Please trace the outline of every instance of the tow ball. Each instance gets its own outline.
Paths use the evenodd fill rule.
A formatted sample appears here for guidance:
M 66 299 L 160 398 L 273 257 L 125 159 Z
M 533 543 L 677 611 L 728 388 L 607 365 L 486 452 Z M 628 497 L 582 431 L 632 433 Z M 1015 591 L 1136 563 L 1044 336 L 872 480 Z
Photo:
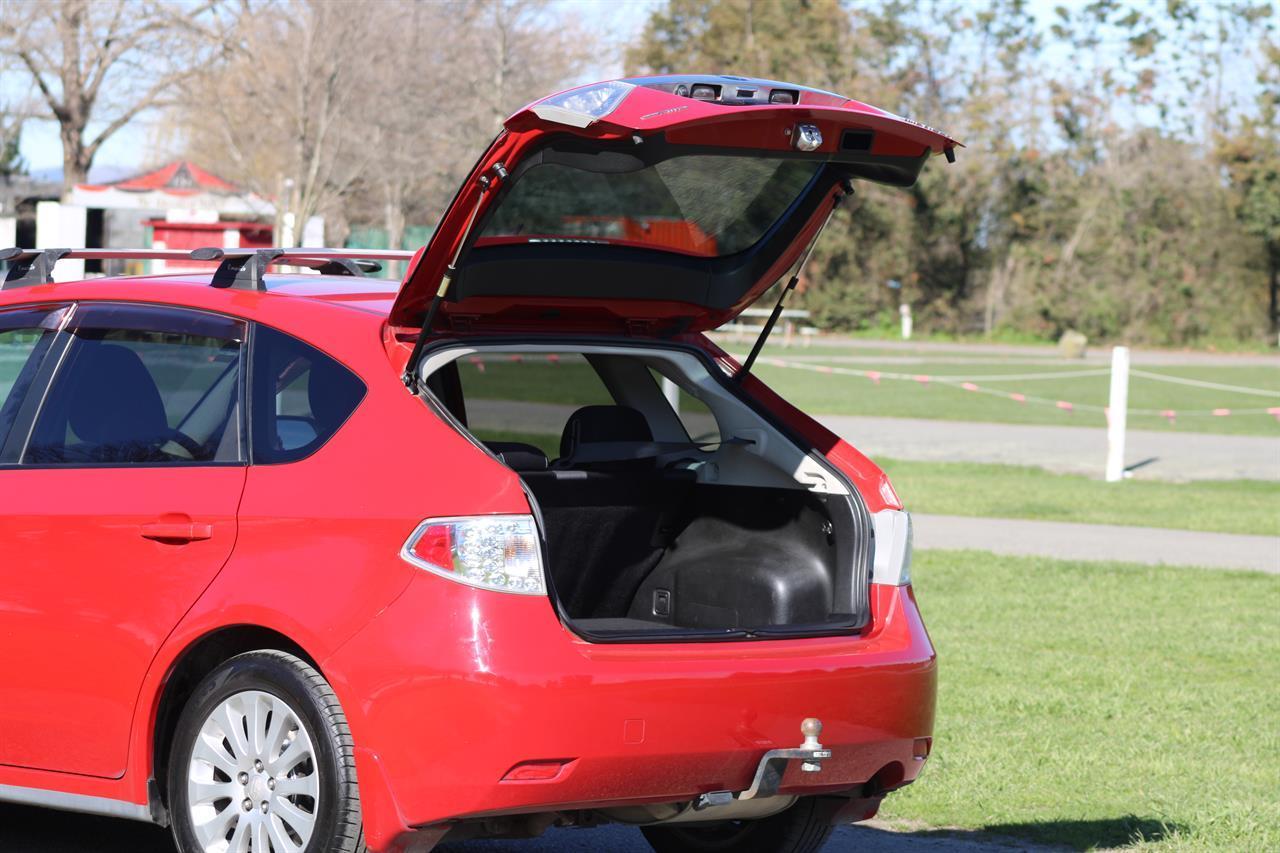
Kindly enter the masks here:
M 818 718 L 805 718 L 800 727 L 804 740 L 798 748 L 768 750 L 760 760 L 751 786 L 742 792 L 718 791 L 701 794 L 694 804 L 694 810 L 701 810 L 709 807 L 727 805 L 733 802 L 771 797 L 776 795 L 788 764 L 792 760 L 801 761 L 800 768 L 803 772 L 817 773 L 822 770 L 821 762 L 832 757 L 832 751 L 824 747 L 819 740 L 823 725 Z

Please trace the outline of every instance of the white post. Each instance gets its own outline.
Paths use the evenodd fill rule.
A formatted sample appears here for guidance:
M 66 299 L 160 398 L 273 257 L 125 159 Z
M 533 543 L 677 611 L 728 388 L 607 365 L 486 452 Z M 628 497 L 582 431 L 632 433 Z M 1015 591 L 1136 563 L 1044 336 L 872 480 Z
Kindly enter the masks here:
M 901 332 L 901 336 L 903 340 L 910 340 L 912 335 L 913 327 L 912 313 L 910 304 L 904 302 L 900 304 Z
M 678 385 L 668 378 L 662 377 L 662 391 L 674 411 L 679 415 L 680 409 L 680 390 Z
M 1127 416 L 1127 403 L 1129 379 L 1130 355 L 1128 347 L 1117 346 L 1113 348 L 1110 385 L 1108 436 L 1108 450 L 1105 476 L 1106 482 L 1117 482 L 1123 480 L 1125 473 L 1125 439 Z

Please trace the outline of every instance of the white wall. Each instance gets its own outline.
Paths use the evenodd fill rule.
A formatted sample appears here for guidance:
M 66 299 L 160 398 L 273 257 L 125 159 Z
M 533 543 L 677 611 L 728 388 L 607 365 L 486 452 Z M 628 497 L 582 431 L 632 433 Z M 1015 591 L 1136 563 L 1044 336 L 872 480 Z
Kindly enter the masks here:
M 55 201 L 39 201 L 36 207 L 36 248 L 81 248 L 85 247 L 87 228 L 87 208 L 80 206 L 63 204 Z M 84 278 L 84 260 L 68 259 L 59 262 L 54 268 L 54 280 L 59 281 L 72 281 Z

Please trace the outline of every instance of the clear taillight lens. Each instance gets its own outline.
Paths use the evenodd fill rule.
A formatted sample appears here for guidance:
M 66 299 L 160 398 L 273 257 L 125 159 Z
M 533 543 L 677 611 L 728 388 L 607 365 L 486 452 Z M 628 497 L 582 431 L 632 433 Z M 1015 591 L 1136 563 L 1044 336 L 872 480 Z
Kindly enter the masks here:
M 499 591 L 542 596 L 546 591 L 538 533 L 533 518 L 527 515 L 492 515 L 429 519 L 421 523 L 406 542 L 401 552 L 402 558 L 414 565 L 444 577 L 477 587 Z

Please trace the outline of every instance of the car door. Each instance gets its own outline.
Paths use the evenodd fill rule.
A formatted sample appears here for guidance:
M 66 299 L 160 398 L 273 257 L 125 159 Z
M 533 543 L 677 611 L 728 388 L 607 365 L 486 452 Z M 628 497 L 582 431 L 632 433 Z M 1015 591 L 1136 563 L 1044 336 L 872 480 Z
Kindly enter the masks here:
M 236 537 L 236 512 L 245 481 L 243 348 L 244 322 L 194 310 L 130 304 L 84 303 L 77 305 L 38 371 L 50 377 L 46 389 L 34 383 L 16 409 L 0 458 L 0 754 L 2 764 L 104 777 L 120 777 L 126 766 L 130 728 L 142 679 L 162 642 L 228 559 Z

